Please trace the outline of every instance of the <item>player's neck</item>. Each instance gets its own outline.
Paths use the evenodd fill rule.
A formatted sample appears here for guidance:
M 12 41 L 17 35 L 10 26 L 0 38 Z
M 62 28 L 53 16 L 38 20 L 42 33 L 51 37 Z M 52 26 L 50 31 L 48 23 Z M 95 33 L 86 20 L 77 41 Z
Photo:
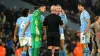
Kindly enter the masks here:
M 84 10 L 86 9 L 82 9 L 81 14 Z
M 51 14 L 56 14 L 56 12 L 55 11 L 51 11 Z
M 60 15 L 58 12 L 57 15 Z
M 41 11 L 40 7 L 38 10 L 41 12 Z

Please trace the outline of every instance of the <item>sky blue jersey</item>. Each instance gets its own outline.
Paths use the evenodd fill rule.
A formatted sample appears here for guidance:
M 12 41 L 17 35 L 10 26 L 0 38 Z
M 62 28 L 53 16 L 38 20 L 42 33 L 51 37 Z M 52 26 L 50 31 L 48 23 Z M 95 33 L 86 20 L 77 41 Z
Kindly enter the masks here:
M 18 36 L 21 37 L 22 37 L 22 34 L 24 30 L 25 26 L 29 19 L 28 17 L 22 17 L 18 18 L 16 23 L 18 26 Z M 28 27 L 25 33 L 25 37 L 31 37 L 30 31 L 30 27 Z
M 63 20 L 64 25 L 67 25 L 68 20 L 67 22 L 67 16 L 66 15 L 62 15 L 62 13 L 60 13 L 59 17 L 60 15 L 62 22 Z M 62 27 L 60 26 L 59 25 L 60 34 L 63 33 L 64 33 L 64 31 Z
M 86 29 L 88 24 L 87 19 L 90 19 L 90 17 L 89 13 L 85 10 L 81 13 L 80 18 L 81 23 L 80 30 L 82 32 L 84 32 Z M 90 30 L 89 29 L 89 31 L 90 31 Z

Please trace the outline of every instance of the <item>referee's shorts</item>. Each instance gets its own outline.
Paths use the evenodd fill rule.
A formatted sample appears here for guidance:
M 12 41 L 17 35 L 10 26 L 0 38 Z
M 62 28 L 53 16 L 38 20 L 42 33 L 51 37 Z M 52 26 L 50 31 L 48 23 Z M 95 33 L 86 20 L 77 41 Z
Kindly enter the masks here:
M 57 32 L 48 32 L 47 35 L 47 46 L 55 46 L 59 47 L 60 45 L 60 34 Z

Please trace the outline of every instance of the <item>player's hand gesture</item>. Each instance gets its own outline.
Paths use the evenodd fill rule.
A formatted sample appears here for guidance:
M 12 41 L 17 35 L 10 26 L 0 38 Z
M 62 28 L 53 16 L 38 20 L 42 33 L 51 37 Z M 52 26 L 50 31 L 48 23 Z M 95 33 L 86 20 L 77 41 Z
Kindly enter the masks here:
M 65 15 L 65 13 L 63 9 L 62 10 L 62 15 Z

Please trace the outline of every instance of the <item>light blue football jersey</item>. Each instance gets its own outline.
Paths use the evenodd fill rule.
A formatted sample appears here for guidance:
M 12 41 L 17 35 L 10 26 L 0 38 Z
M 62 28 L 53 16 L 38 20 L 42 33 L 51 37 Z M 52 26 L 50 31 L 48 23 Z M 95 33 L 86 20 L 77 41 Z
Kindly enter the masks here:
M 22 37 L 22 34 L 24 30 L 26 24 L 29 19 L 28 17 L 22 17 L 18 18 L 16 23 L 18 26 L 18 36 L 21 37 Z M 31 36 L 30 31 L 30 27 L 28 27 L 25 33 L 25 37 L 30 37 Z
M 62 15 L 62 13 L 60 13 L 59 17 L 60 15 L 62 22 L 63 20 L 64 25 L 67 25 L 68 21 L 67 20 L 67 16 L 66 15 Z M 64 31 L 62 27 L 60 25 L 59 28 L 60 34 L 63 33 L 64 35 Z
M 84 32 L 86 29 L 88 24 L 87 19 L 90 19 L 90 17 L 89 13 L 85 10 L 81 13 L 80 18 L 81 23 L 80 30 L 82 32 Z M 90 30 L 89 29 L 89 31 L 90 31 Z

